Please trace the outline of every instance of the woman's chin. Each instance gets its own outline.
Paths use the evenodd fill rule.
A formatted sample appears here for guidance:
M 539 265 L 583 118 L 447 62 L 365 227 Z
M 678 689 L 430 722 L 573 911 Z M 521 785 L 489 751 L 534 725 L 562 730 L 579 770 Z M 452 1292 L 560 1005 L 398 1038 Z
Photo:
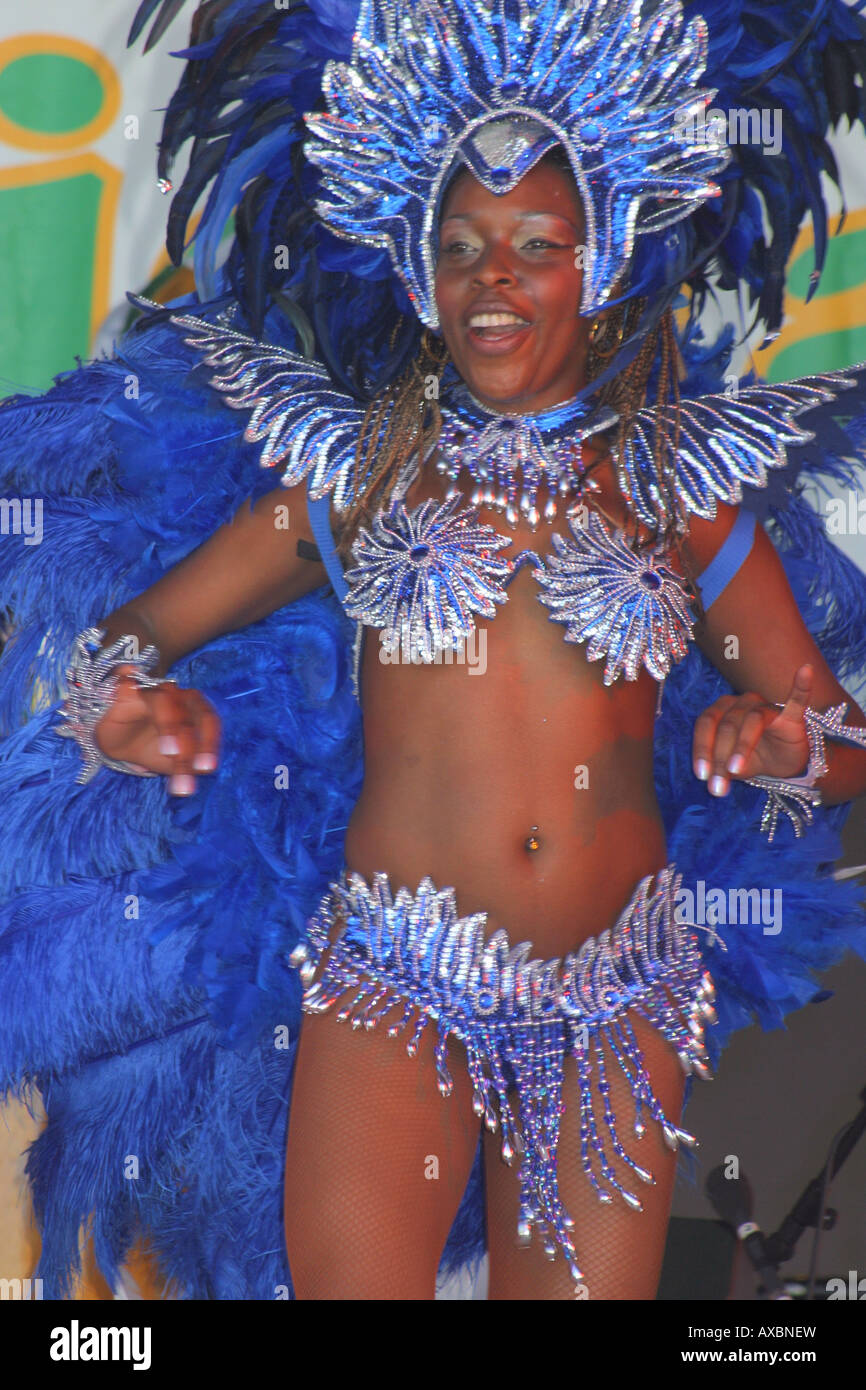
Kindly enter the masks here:
M 474 396 L 492 409 L 511 410 L 515 402 L 519 405 L 532 396 L 535 385 L 524 370 L 501 359 L 492 359 L 490 365 L 465 362 L 455 363 L 465 384 Z
M 506 413 L 533 413 L 545 408 L 552 398 L 549 388 L 539 390 L 537 384 L 516 374 L 512 377 L 503 371 L 493 373 L 483 372 L 461 373 L 464 381 L 472 395 L 490 410 Z M 562 399 L 561 392 L 558 398 Z
M 527 355 L 519 351 L 493 356 L 467 351 L 463 343 L 450 348 L 452 361 L 462 379 L 474 397 L 492 411 L 529 414 L 545 410 L 577 393 L 584 384 L 583 372 L 574 370 L 572 357 L 567 367 L 551 374 L 549 370 L 539 370 L 541 364 L 536 354 Z M 578 348 L 573 353 L 582 362 L 584 355 Z

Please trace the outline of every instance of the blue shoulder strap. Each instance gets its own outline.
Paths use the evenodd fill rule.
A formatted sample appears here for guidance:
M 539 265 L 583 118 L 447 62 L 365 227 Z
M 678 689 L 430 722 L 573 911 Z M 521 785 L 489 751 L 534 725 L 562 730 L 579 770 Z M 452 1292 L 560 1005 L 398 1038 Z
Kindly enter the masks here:
M 330 525 L 330 497 L 327 493 L 317 501 L 307 493 L 307 505 L 310 524 L 321 558 L 338 599 L 343 603 L 349 590 L 341 562 L 337 553 Z
M 725 541 L 709 565 L 698 578 L 704 612 L 708 610 L 734 577 L 752 549 L 756 523 L 755 514 L 741 507 L 733 526 Z

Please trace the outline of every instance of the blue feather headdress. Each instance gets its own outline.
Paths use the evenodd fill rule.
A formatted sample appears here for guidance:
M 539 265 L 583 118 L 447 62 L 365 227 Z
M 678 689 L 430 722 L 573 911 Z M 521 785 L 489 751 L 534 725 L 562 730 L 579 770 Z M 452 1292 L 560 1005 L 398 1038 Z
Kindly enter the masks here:
M 436 231 L 442 195 L 450 174 L 463 163 L 491 193 L 506 193 L 558 142 L 567 152 L 585 213 L 586 258 L 582 284 L 582 313 L 593 314 L 607 302 L 630 263 L 637 236 L 670 226 L 720 190 L 710 177 L 727 163 L 726 143 L 713 130 L 707 139 L 687 137 L 711 96 L 696 85 L 706 63 L 707 29 L 701 16 L 684 26 L 680 0 L 563 0 L 477 0 L 467 7 L 461 0 L 390 0 L 363 0 L 349 64 L 330 62 L 323 77 L 328 113 L 305 118 L 315 138 L 307 143 L 306 156 L 323 170 L 326 195 L 316 205 L 324 224 L 351 241 L 385 246 L 422 322 L 439 327 L 434 288 Z
M 195 11 L 185 73 L 166 111 L 157 172 L 167 182 L 175 154 L 192 139 L 188 171 L 174 195 L 168 225 L 168 254 L 179 264 L 191 213 L 208 192 L 196 235 L 195 272 L 202 300 L 228 291 L 240 301 L 257 336 L 270 309 L 278 307 L 346 391 L 363 398 L 374 394 L 415 356 L 422 326 L 384 248 L 342 240 L 325 226 L 316 208 L 327 202 L 327 174 L 305 157 L 306 115 L 325 112 L 326 65 L 348 64 L 359 13 L 358 0 L 311 0 L 276 10 L 270 0 L 208 0 Z M 686 26 L 704 16 L 708 39 L 703 83 L 729 121 L 730 162 L 713 174 L 722 194 L 694 208 L 674 224 L 636 238 L 630 284 L 631 292 L 670 297 L 671 287 L 685 285 L 699 306 L 710 287 L 740 288 L 755 323 L 774 334 L 782 320 L 785 268 L 802 220 L 810 213 L 815 231 L 815 282 L 826 251 L 826 214 L 821 175 L 839 181 L 827 131 L 841 120 L 866 120 L 866 0 L 781 0 L 686 0 L 681 9 Z M 153 18 L 147 45 L 154 43 L 180 8 L 176 0 L 144 0 L 130 32 L 132 43 Z M 777 154 L 754 142 L 754 123 L 735 116 L 770 111 L 781 137 Z M 235 209 L 235 237 L 225 267 L 216 270 L 216 247 L 231 210 Z M 668 0 L 660 0 L 645 11 L 670 11 Z M 288 257 L 275 258 L 274 246 L 286 245 Z

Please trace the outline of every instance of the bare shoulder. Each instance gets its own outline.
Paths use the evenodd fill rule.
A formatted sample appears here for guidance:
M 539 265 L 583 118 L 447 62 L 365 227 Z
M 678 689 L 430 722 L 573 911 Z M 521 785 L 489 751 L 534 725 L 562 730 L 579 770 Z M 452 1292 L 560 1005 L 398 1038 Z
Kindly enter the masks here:
M 690 565 L 697 571 L 705 569 L 711 562 L 725 541 L 733 526 L 740 510 L 740 506 L 718 501 L 715 517 L 711 520 L 695 516 L 689 516 L 689 527 L 682 541 L 682 549 Z

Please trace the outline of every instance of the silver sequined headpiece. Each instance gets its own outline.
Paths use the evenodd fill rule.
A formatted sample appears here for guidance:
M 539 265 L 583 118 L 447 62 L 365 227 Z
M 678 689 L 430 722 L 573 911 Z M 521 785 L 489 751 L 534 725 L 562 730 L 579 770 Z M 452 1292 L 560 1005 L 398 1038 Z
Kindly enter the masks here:
M 328 112 L 307 114 L 306 156 L 322 170 L 325 195 L 316 202 L 320 220 L 339 237 L 387 249 L 422 323 L 439 328 L 433 285 L 437 219 L 442 193 L 453 170 L 465 165 L 491 193 L 508 193 L 553 145 L 561 144 L 567 152 L 583 204 L 586 226 L 581 312 L 590 316 L 604 305 L 629 264 L 637 236 L 669 226 L 720 191 L 710 176 L 722 170 L 729 156 L 720 134 L 688 119 L 701 113 L 715 93 L 696 85 L 706 66 L 707 26 L 699 15 L 685 25 L 680 0 L 362 0 L 350 62 L 329 61 L 322 81 Z M 690 128 L 703 130 L 701 141 L 691 143 L 682 133 Z

